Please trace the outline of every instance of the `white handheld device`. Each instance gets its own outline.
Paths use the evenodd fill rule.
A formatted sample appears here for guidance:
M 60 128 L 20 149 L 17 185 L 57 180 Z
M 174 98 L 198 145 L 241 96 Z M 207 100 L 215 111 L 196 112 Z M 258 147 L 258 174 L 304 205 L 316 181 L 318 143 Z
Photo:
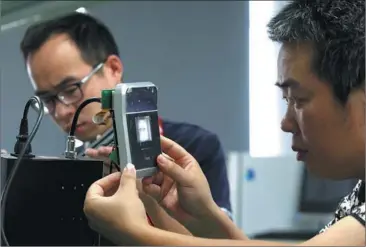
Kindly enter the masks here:
M 158 88 L 151 82 L 137 82 L 133 83 L 122 83 L 118 84 L 113 92 L 112 102 L 113 108 L 115 136 L 116 145 L 121 171 L 127 163 L 131 163 L 135 165 L 138 178 L 150 176 L 157 172 L 157 167 L 156 158 L 161 152 L 159 125 L 158 118 L 157 95 Z

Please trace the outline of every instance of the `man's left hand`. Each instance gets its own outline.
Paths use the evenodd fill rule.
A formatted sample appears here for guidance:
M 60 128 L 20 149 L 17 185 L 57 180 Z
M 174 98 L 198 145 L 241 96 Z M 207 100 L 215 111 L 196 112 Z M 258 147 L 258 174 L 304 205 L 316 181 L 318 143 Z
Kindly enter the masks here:
M 136 185 L 136 171 L 133 165 L 128 165 L 121 174 L 119 172 L 111 174 L 93 183 L 88 190 L 84 204 L 84 212 L 88 219 L 91 228 L 109 239 L 116 244 L 135 244 L 134 240 L 134 233 L 138 232 L 144 226 L 149 227 L 147 220 L 144 206 L 139 197 Z

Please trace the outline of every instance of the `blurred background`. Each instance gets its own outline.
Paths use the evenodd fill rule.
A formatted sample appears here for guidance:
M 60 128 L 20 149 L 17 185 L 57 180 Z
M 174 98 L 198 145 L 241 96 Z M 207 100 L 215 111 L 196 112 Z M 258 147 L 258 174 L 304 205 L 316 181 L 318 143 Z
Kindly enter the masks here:
M 266 26 L 268 20 L 287 2 L 283 1 L 1 1 L 1 37 L 0 41 L 1 95 L 1 112 L 0 137 L 2 149 L 12 150 L 24 105 L 33 92 L 28 78 L 19 47 L 20 41 L 27 27 L 36 22 L 74 11 L 87 12 L 103 21 L 111 30 L 118 44 L 125 67 L 125 82 L 151 81 L 159 87 L 159 112 L 164 118 L 197 124 L 219 135 L 227 156 L 235 223 L 251 236 L 265 239 L 301 240 L 313 235 L 330 219 L 339 199 L 353 187 L 355 181 L 332 182 L 316 178 L 307 174 L 302 164 L 297 163 L 291 149 L 291 137 L 281 132 L 280 121 L 285 109 L 279 90 L 273 85 L 276 79 L 276 62 L 278 46 L 267 39 Z M 58 156 L 64 151 L 66 136 L 52 121 L 50 117 L 46 117 L 32 144 L 34 154 Z

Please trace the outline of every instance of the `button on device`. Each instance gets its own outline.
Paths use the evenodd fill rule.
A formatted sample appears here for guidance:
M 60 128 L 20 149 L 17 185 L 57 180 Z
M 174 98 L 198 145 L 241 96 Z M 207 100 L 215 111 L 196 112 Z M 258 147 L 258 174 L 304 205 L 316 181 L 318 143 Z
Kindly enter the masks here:
M 146 160 L 151 160 L 152 153 L 150 148 L 144 148 L 143 150 L 142 148 L 142 152 L 144 156 L 145 161 Z

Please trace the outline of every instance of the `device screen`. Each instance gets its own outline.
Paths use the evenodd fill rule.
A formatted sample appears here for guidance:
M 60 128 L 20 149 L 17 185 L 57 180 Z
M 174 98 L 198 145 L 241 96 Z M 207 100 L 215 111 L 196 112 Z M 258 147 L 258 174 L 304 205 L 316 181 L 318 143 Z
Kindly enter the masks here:
M 161 153 L 160 142 L 160 136 L 158 120 L 157 97 L 157 87 L 135 87 L 137 88 L 132 88 L 126 93 L 127 107 L 127 120 L 130 131 L 128 131 L 130 143 L 132 159 L 138 170 L 140 169 L 149 168 L 156 166 L 156 157 Z
M 136 120 L 136 124 L 137 138 L 139 143 L 141 143 L 152 140 L 151 125 L 151 121 L 150 116 L 138 116 L 134 119 Z
M 157 89 L 154 87 L 144 87 L 142 88 L 131 88 L 131 89 L 127 94 L 127 113 L 141 112 L 148 111 L 153 111 L 157 110 Z M 145 118 L 141 123 L 147 123 Z

